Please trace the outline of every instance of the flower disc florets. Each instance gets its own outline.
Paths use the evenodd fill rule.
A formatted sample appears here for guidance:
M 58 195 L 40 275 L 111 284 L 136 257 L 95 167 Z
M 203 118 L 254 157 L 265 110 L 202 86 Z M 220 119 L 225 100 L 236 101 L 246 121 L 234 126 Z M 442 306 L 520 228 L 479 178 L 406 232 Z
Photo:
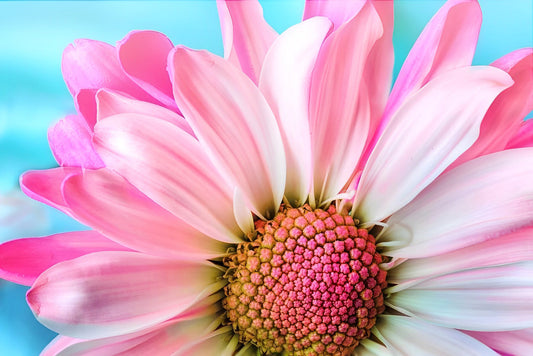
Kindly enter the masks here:
M 229 322 L 240 336 L 242 343 L 254 343 L 264 354 L 286 353 L 290 355 L 343 355 L 351 353 L 361 340 L 367 338 L 376 321 L 376 316 L 384 311 L 382 290 L 386 287 L 386 272 L 378 268 L 383 258 L 376 252 L 375 239 L 364 229 L 358 228 L 351 215 L 338 213 L 332 204 L 327 210 L 310 208 L 307 204 L 299 208 L 281 208 L 274 219 L 268 221 L 256 220 L 255 225 L 257 234 L 254 241 L 239 244 L 236 252 L 225 259 L 224 263 L 228 268 L 227 276 L 229 283 L 225 288 L 226 297 L 223 302 Z

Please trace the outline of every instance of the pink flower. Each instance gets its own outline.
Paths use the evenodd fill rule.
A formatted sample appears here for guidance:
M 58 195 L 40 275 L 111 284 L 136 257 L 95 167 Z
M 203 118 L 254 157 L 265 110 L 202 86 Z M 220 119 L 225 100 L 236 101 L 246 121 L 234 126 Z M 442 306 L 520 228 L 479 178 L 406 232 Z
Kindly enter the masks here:
M 533 125 L 520 121 L 533 107 L 533 49 L 515 51 L 489 66 L 470 66 L 482 17 L 477 1 L 449 0 L 434 17 L 414 45 L 389 95 L 392 64 L 392 1 L 361 2 L 307 1 L 303 21 L 278 36 L 265 22 L 258 2 L 218 1 L 227 58 L 174 45 L 162 34 L 148 31 L 132 32 L 115 47 L 84 39 L 65 49 L 63 65 L 65 80 L 76 101 L 79 115 L 66 117 L 49 131 L 50 145 L 61 167 L 22 175 L 21 187 L 30 197 L 62 210 L 94 230 L 12 241 L 0 246 L 0 277 L 30 286 L 27 301 L 40 322 L 61 334 L 42 354 L 108 354 L 249 355 L 278 353 L 328 355 L 528 354 L 533 340 L 533 147 Z

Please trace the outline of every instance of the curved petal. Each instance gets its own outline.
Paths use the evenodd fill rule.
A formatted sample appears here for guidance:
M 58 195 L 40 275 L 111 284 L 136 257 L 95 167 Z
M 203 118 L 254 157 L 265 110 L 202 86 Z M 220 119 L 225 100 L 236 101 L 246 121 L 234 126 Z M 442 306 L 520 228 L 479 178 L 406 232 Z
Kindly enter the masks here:
M 95 231 L 79 231 L 58 234 L 36 238 L 26 238 L 9 241 L 0 245 L 0 278 L 24 285 L 31 286 L 37 277 L 47 269 L 56 264 L 63 261 L 73 259 L 86 254 L 102 251 L 127 251 L 129 249 L 106 238 Z
M 338 194 L 344 185 L 348 182 L 359 159 L 367 139 L 370 122 L 370 108 L 367 88 L 364 84 L 363 75 L 368 56 L 377 39 L 382 36 L 383 31 L 379 16 L 371 4 L 367 2 L 355 17 L 328 36 L 320 52 L 312 75 L 309 105 L 309 113 L 313 167 L 313 187 L 311 193 L 318 205 Z
M 82 339 L 73 338 L 61 335 L 58 335 L 41 351 L 40 356 L 57 356 L 61 355 L 61 352 L 70 346 L 75 344 L 86 341 Z
M 504 332 L 485 332 L 465 331 L 465 333 L 477 339 L 485 344 L 501 353 L 517 356 L 528 356 L 533 348 L 533 328 L 527 329 Z
M 376 342 L 369 339 L 362 339 L 358 347 L 354 351 L 354 355 L 357 356 L 396 356 L 388 348 Z
M 508 72 L 511 77 L 514 81 L 513 85 L 504 91 L 496 98 L 487 112 L 481 124 L 479 137 L 473 145 L 456 160 L 450 168 L 454 167 L 473 158 L 486 154 L 499 151 L 504 149 L 513 136 L 519 129 L 523 119 L 533 108 L 533 48 L 527 48 L 512 52 L 496 61 L 492 65 Z
M 388 289 L 387 293 L 392 293 L 387 301 L 388 305 L 405 313 L 419 317 L 434 324 L 451 328 L 481 331 L 504 331 L 521 329 L 533 327 L 533 305 L 531 301 L 533 297 L 533 261 L 468 270 L 429 279 L 413 285 L 397 285 Z M 401 290 L 395 294 L 393 290 Z
M 154 31 L 132 31 L 122 40 L 118 42 L 117 47 L 118 57 L 123 70 L 134 82 L 149 93 L 167 107 L 174 110 L 178 110 L 177 106 L 173 98 L 172 90 L 172 86 L 167 69 L 167 60 L 168 54 L 174 46 L 168 37 L 161 33 Z
M 94 140 L 96 149 L 108 167 L 117 172 L 143 193 L 158 204 L 203 233 L 220 241 L 233 242 L 240 242 L 240 231 L 233 216 L 232 193 L 218 175 L 196 140 L 179 128 L 166 121 L 155 119 L 149 116 L 137 114 L 119 114 L 98 122 L 95 128 Z
M 179 349 L 174 355 L 179 356 L 213 355 L 228 356 L 234 355 L 238 345 L 238 341 L 237 337 L 229 325 L 215 331 L 206 336 Z
M 377 328 L 385 340 L 398 354 L 403 355 L 415 356 L 436 355 L 449 356 L 462 355 L 466 356 L 491 355 L 498 356 L 498 354 L 482 343 L 475 339 L 457 330 L 432 325 L 416 318 L 393 315 L 381 315 Z M 416 334 L 416 341 L 412 338 Z
M 77 115 L 69 115 L 52 126 L 48 131 L 48 140 L 53 154 L 57 162 L 62 166 L 70 166 L 88 168 L 94 169 L 103 167 L 104 165 L 100 158 L 94 150 L 92 143 L 92 133 L 86 121 L 81 117 Z
M 382 220 L 409 202 L 428 185 L 476 140 L 481 120 L 494 98 L 513 83 L 506 73 L 493 67 L 464 67 L 450 72 L 433 80 L 405 101 L 404 105 L 396 112 L 389 125 L 376 145 L 362 174 L 356 197 L 355 215 L 364 222 L 370 222 Z
M 506 148 L 507 149 L 517 148 L 524 147 L 533 147 L 533 119 L 529 119 L 522 123 L 517 133 L 510 140 Z
M 256 85 L 258 82 L 264 58 L 270 46 L 277 36 L 276 31 L 272 29 L 263 17 L 263 11 L 260 3 L 256 0 L 241 1 L 223 0 L 217 0 L 217 4 L 224 46 L 224 58 L 242 70 Z
M 222 255 L 226 252 L 228 245 L 215 240 L 203 234 L 155 203 L 140 192 L 122 177 L 106 169 L 95 171 L 85 171 L 80 174 L 69 178 L 64 185 L 64 197 L 74 216 L 80 221 L 99 231 L 113 240 L 142 252 L 164 257 L 180 257 L 193 258 L 200 261 Z
M 236 68 L 221 58 L 206 51 L 196 51 L 178 46 L 170 56 L 171 77 L 173 81 L 175 99 L 214 164 L 227 178 L 239 188 L 257 214 L 263 216 L 276 213 L 283 196 L 286 172 L 285 157 L 281 136 L 274 116 L 266 101 L 254 84 Z
M 56 264 L 39 276 L 27 295 L 28 302 L 37 319 L 50 329 L 67 336 L 90 339 L 114 336 L 137 331 L 156 325 L 182 312 L 199 300 L 220 289 L 225 281 L 216 281 L 222 272 L 210 265 L 183 261 L 173 261 L 133 252 L 98 252 Z
M 259 82 L 259 88 L 267 100 L 275 115 L 282 135 L 287 163 L 287 175 L 285 189 L 285 197 L 295 206 L 300 206 L 307 201 L 311 180 L 311 148 L 308 113 L 309 97 L 309 84 L 317 56 L 324 39 L 331 27 L 331 22 L 324 18 L 315 18 L 296 25 L 283 32 L 272 45 L 265 58 L 263 68 Z
M 326 1 L 306 0 L 304 9 L 303 18 L 304 21 L 316 16 L 323 16 L 329 18 L 333 24 L 335 29 L 337 29 L 345 23 L 351 20 L 355 16 L 356 16 L 366 2 L 364 1 Z
M 95 96 L 98 89 L 81 89 L 74 95 L 74 103 L 77 111 L 82 115 L 86 122 L 92 132 L 96 123 L 96 110 L 97 112 Z
M 385 254 L 397 257 L 425 257 L 451 251 L 503 235 L 533 224 L 533 148 L 525 148 L 503 151 L 477 158 L 462 165 L 440 177 L 407 206 L 390 217 L 388 225 L 379 240 L 401 242 L 400 248 L 393 248 Z

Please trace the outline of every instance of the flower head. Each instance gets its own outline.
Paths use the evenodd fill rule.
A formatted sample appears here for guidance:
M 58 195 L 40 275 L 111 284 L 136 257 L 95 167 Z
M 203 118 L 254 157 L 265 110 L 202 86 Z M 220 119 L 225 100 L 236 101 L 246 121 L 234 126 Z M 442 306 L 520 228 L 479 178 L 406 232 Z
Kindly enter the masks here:
M 510 354 L 525 354 L 530 347 L 533 324 L 533 248 L 533 157 L 531 124 L 520 121 L 533 108 L 533 49 L 515 51 L 489 66 L 470 66 L 482 16 L 477 1 L 449 0 L 421 33 L 389 94 L 392 63 L 392 1 L 359 1 L 307 1 L 303 21 L 279 35 L 263 20 L 261 7 L 254 1 L 218 1 L 226 58 L 172 44 L 164 35 L 150 31 L 133 31 L 115 47 L 97 41 L 79 40 L 64 51 L 63 72 L 80 114 L 65 118 L 49 130 L 49 141 L 60 168 L 23 174 L 20 185 L 29 196 L 57 208 L 89 226 L 92 230 L 8 242 L 0 246 L 0 277 L 32 286 L 26 298 L 38 320 L 61 334 L 42 354 L 90 354 L 267 355 Z

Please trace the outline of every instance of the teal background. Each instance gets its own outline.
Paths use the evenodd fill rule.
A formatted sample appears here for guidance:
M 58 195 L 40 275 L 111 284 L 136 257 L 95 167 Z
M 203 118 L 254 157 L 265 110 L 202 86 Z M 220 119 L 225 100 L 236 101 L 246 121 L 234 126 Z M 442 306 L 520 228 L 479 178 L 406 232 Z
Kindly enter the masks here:
M 60 67 L 62 50 L 76 38 L 93 38 L 114 44 L 133 29 L 153 29 L 164 33 L 176 44 L 183 44 L 195 48 L 204 48 L 222 56 L 222 45 L 215 1 L 0 1 L 0 242 L 23 236 L 38 236 L 77 229 L 84 227 L 52 209 L 25 198 L 18 188 L 18 177 L 24 170 L 49 168 L 57 166 L 47 145 L 46 132 L 51 123 L 74 111 L 72 100 L 62 80 Z M 479 0 L 485 15 L 474 64 L 488 64 L 512 50 L 533 45 L 532 0 Z M 55 335 L 35 321 L 25 302 L 26 287 L 0 281 L 0 355 L 36 355 Z M 394 36 L 396 61 L 395 74 L 425 24 L 444 2 L 435 0 L 399 0 L 395 5 L 396 21 Z M 266 19 L 279 32 L 300 21 L 303 8 L 303 1 L 281 0 L 262 1 Z

